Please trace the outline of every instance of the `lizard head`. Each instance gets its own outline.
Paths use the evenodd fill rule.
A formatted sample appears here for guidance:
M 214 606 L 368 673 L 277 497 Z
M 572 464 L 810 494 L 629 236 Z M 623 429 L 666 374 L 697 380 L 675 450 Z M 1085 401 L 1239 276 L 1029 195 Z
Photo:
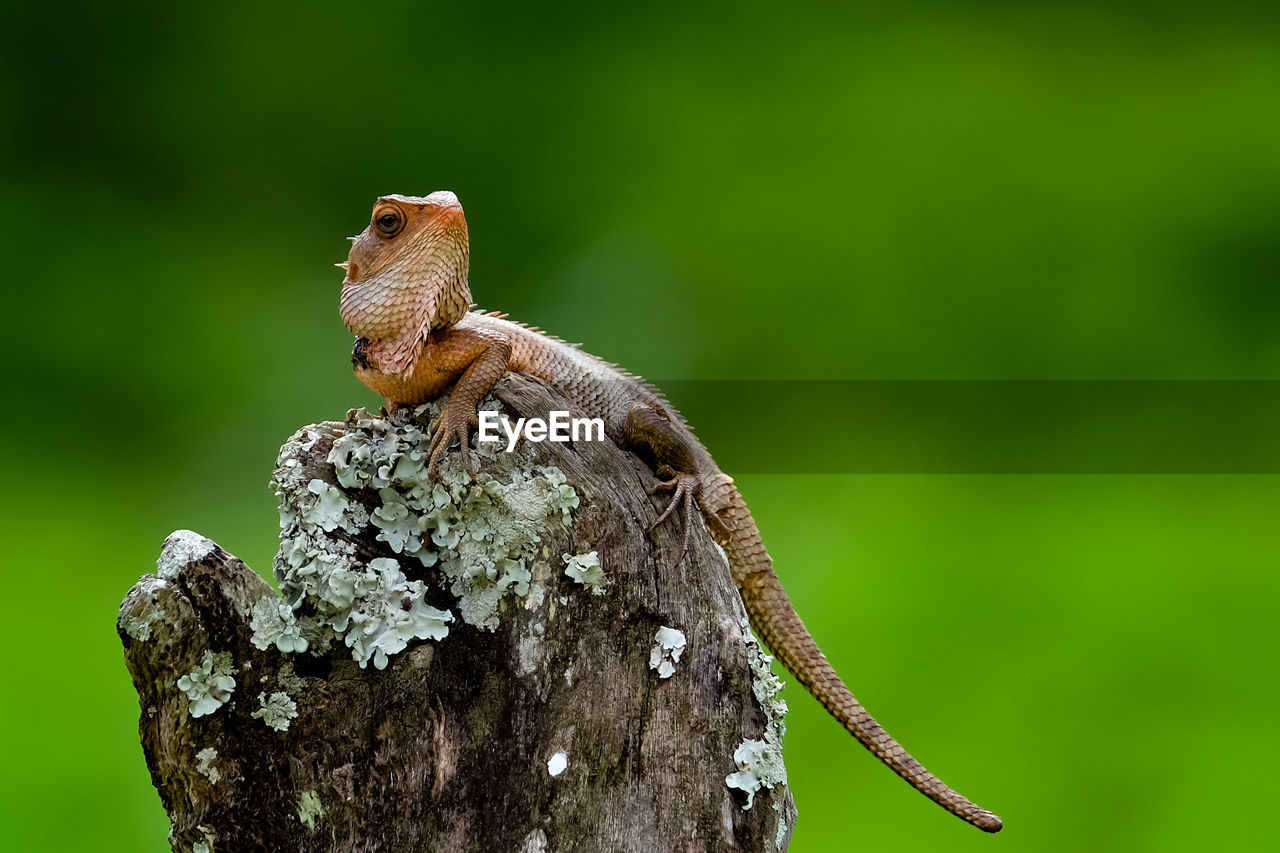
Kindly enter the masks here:
M 444 328 L 460 321 L 472 304 L 468 283 L 469 241 L 462 208 L 453 192 L 439 191 L 422 198 L 388 194 L 376 200 L 368 228 L 353 238 L 347 262 L 337 265 L 346 271 L 341 290 L 340 313 L 345 326 L 358 336 L 370 340 L 370 356 L 383 372 L 400 373 L 411 370 L 430 330 Z

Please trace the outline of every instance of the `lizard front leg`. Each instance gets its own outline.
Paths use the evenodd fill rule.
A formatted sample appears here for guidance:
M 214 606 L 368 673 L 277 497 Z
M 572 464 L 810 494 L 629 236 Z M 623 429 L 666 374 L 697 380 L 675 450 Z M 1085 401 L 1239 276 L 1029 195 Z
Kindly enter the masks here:
M 438 465 L 455 439 L 459 442 L 462 461 L 468 473 L 473 473 L 469 444 L 471 432 L 478 427 L 478 406 L 509 367 L 512 341 L 504 334 L 488 330 L 451 328 L 438 333 L 438 337 L 429 341 L 418 368 L 447 376 L 460 374 L 440 415 L 431 427 L 432 435 L 427 476 L 434 481 Z
M 650 529 L 651 532 L 678 512 L 682 528 L 682 547 L 677 566 L 688 552 L 695 512 L 701 512 L 713 527 L 719 524 L 719 518 L 704 511 L 699 501 L 703 486 L 692 447 L 664 410 L 638 401 L 629 410 L 625 421 L 623 434 L 626 447 L 636 453 L 650 465 L 661 480 L 650 494 L 671 494 L 670 500 Z

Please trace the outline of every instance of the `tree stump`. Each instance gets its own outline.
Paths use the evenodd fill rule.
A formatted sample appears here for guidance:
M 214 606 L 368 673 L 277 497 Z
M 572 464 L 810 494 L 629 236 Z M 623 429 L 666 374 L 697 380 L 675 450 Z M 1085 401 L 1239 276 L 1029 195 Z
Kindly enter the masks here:
M 650 470 L 610 441 L 525 443 L 511 454 L 487 445 L 473 453 L 476 475 L 469 477 L 453 450 L 434 484 L 424 472 L 431 405 L 380 416 L 354 411 L 345 420 L 303 428 L 283 447 L 274 480 L 281 499 L 282 541 L 275 568 L 284 598 L 237 558 L 188 530 L 168 537 L 155 574 L 142 577 L 122 603 L 118 627 L 141 706 L 140 736 L 151 776 L 170 818 L 174 850 L 684 851 L 773 851 L 787 848 L 795 813 L 778 752 L 785 706 L 775 696 L 780 685 L 752 636 L 723 555 L 700 524 L 681 563 L 679 530 L 667 525 L 648 533 L 660 507 Z M 538 417 L 573 408 L 542 382 L 509 375 L 485 404 L 511 416 Z

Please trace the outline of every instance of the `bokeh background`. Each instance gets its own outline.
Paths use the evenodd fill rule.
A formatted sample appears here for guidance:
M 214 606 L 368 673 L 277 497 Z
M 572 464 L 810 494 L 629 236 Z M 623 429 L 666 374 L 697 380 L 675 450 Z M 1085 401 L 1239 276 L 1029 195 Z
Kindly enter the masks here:
M 598 3 L 306 3 L 3 4 L 0 14 L 0 229 L 4 260 L 5 484 L 0 496 L 7 671 L 1 712 L 0 848 L 165 851 L 167 823 L 136 741 L 138 709 L 114 630 L 116 606 L 172 529 L 191 526 L 269 574 L 277 520 L 267 481 L 278 446 L 296 427 L 376 402 L 348 373 L 349 336 L 337 320 L 337 269 L 377 194 L 454 189 L 468 210 L 474 296 L 656 380 L 1280 379 L 1280 19 L 1273 4 L 1122 3 L 650 4 L 622 15 Z M 793 684 L 786 755 L 800 815 L 792 850 L 1184 850 L 1273 848 L 1280 709 L 1277 557 L 1280 481 L 1273 473 L 1179 473 L 1175 464 L 1161 474 L 877 471 L 743 473 L 738 478 L 800 612 L 862 700 L 925 764 L 1008 821 L 994 839 L 963 826 L 892 778 Z M 750 399 L 740 412 L 712 412 L 698 428 L 711 449 L 730 447 L 772 416 L 767 400 Z M 919 413 L 903 434 L 946 436 L 948 423 Z M 790 430 L 791 440 L 821 441 L 818 419 Z M 1276 426 L 1245 419 L 1228 427 L 1257 436 Z M 679 392 L 697 408 L 696 380 Z M 1116 417 L 1106 406 L 1078 422 Z

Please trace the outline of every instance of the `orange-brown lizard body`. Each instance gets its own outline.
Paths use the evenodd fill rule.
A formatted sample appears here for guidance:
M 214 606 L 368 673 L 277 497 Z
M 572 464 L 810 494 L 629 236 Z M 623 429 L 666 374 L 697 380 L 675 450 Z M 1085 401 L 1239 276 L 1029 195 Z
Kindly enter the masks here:
M 780 583 L 751 514 L 729 476 L 725 475 L 674 408 L 646 382 L 569 344 L 496 315 L 472 311 L 468 281 L 469 243 L 463 210 L 452 192 L 437 192 L 425 197 L 384 196 L 375 204 L 369 228 L 353 239 L 341 295 L 341 319 L 358 337 L 352 360 L 359 380 L 393 404 L 410 405 L 432 400 L 453 389 L 432 434 L 430 464 L 431 475 L 456 438 L 468 467 L 470 434 L 478 425 L 477 406 L 505 372 L 514 371 L 538 377 L 561 391 L 584 416 L 602 418 L 608 438 L 643 458 L 663 480 L 656 489 L 672 496 L 654 527 L 679 511 L 686 544 L 698 510 L 725 553 L 751 622 L 785 667 L 856 739 L 906 781 L 947 810 L 987 832 L 999 831 L 1001 819 L 952 790 L 911 756 L 868 713 L 840 679 L 800 619 Z

